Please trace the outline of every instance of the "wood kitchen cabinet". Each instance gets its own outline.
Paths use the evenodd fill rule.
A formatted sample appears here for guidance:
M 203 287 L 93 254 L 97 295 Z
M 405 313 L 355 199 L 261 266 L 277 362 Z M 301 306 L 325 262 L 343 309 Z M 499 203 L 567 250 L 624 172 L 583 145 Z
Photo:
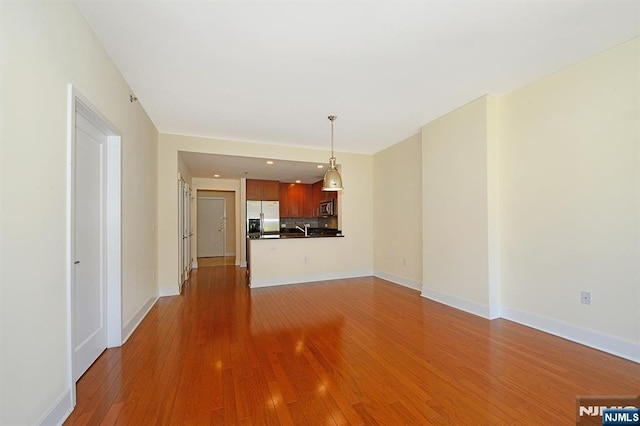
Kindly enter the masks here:
M 319 207 L 320 203 L 322 200 L 323 193 L 322 188 L 323 181 L 318 181 L 312 185 L 312 194 L 313 212 L 313 216 L 320 216 Z
M 280 207 L 280 217 L 314 217 L 312 186 L 307 184 L 280 183 L 279 187 Z
M 322 180 L 317 182 L 312 185 L 312 190 L 313 206 L 314 216 L 320 216 L 319 207 L 320 203 L 325 201 L 334 200 L 334 214 L 337 215 L 338 207 L 338 202 L 337 200 L 338 196 L 337 191 L 322 191 L 323 182 Z
M 289 217 L 289 201 L 288 184 L 284 183 L 279 183 L 279 201 L 280 217 Z
M 311 217 L 315 216 L 314 212 L 314 208 L 312 190 L 312 185 L 308 184 L 304 184 L 302 190 L 301 189 L 302 195 L 302 202 L 301 200 L 302 208 L 302 213 L 303 217 Z
M 279 201 L 279 181 L 248 179 L 247 179 L 246 182 L 246 200 L 267 201 Z

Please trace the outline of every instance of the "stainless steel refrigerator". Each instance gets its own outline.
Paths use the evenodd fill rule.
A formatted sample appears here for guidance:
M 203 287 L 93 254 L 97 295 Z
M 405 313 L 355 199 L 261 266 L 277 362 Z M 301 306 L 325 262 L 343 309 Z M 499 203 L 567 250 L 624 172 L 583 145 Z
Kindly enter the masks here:
M 275 234 L 279 233 L 280 228 L 279 209 L 279 201 L 247 201 L 247 206 L 246 210 L 247 214 L 247 234 L 252 235 Z

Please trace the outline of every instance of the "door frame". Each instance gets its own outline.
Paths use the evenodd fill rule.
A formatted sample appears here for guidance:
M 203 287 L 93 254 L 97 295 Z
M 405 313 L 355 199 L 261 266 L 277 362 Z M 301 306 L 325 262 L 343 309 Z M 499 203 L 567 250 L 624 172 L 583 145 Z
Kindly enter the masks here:
M 106 313 L 107 347 L 122 346 L 122 316 L 121 227 L 121 132 L 71 84 L 68 84 L 67 97 L 67 222 L 66 242 L 67 336 L 68 340 L 67 355 L 68 378 L 73 407 L 76 403 L 76 385 L 73 374 L 75 340 L 74 325 L 75 318 L 74 279 L 73 266 L 75 259 L 75 183 L 76 111 L 92 124 L 107 134 L 107 140 L 105 148 L 105 179 L 106 189 L 104 197 L 104 223 L 103 260 L 106 273 Z
M 186 281 L 189 277 L 192 269 L 192 260 L 191 241 L 193 234 L 191 214 L 192 190 L 190 184 L 184 180 L 180 173 L 178 173 L 178 235 L 179 245 L 178 243 L 180 277 L 179 292 L 180 294 Z

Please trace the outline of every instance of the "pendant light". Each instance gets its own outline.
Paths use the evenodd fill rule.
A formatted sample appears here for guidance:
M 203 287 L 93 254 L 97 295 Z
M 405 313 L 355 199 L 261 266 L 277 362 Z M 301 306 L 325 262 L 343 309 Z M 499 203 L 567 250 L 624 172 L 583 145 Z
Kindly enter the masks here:
M 329 160 L 329 168 L 324 175 L 322 191 L 338 191 L 343 190 L 342 180 L 339 172 L 336 167 L 336 158 L 334 157 L 333 140 L 333 123 L 337 118 L 337 116 L 328 116 L 328 118 L 331 122 L 331 157 Z

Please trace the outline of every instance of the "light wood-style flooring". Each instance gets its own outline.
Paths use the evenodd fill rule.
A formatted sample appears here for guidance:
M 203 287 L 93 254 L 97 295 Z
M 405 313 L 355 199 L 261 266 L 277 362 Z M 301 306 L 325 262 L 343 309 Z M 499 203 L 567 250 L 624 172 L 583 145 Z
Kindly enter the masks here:
M 421 425 L 425 424 L 482 425 L 522 424 L 527 425 L 570 425 L 576 422 L 576 395 L 636 395 L 640 389 L 640 365 L 504 320 L 489 321 L 420 297 L 418 292 L 371 277 L 249 290 L 245 283 L 245 269 L 232 266 L 199 267 L 180 296 L 161 298 L 123 347 L 107 350 L 77 383 L 77 407 L 65 424 L 179 425 L 184 424 L 300 425 L 313 424 Z

